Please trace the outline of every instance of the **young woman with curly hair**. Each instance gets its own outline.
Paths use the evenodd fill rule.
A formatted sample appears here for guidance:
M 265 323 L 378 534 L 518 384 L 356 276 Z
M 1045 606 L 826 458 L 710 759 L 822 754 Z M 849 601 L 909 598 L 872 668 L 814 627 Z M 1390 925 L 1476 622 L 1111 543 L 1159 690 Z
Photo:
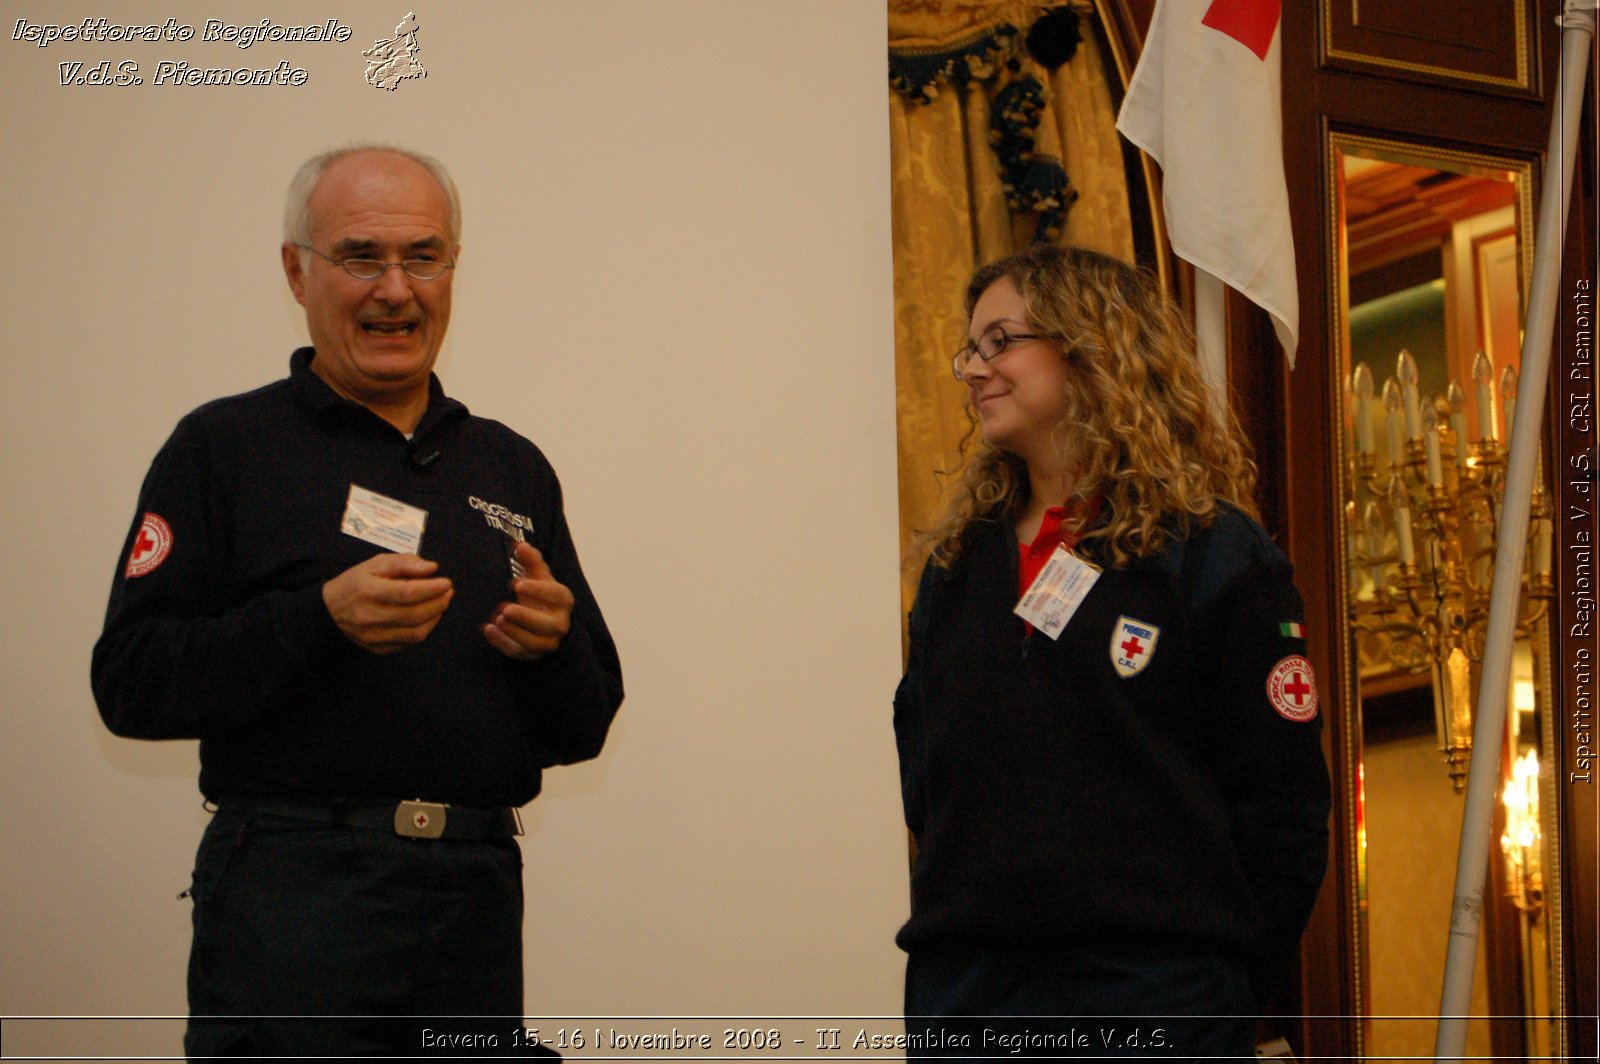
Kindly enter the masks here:
M 1218 411 L 1199 374 L 1190 327 L 1147 273 L 1095 252 L 1043 245 L 980 269 L 968 285 L 969 338 L 952 363 L 977 429 L 946 515 L 922 540 L 928 555 L 912 616 L 909 666 L 895 697 L 895 720 L 907 821 L 916 841 L 911 913 L 897 940 L 909 953 L 905 1002 L 912 1055 L 1209 1057 L 1252 1054 L 1259 993 L 1291 959 L 1325 867 L 1329 795 L 1313 674 L 1305 655 L 1303 608 L 1287 561 L 1255 519 L 1253 466 L 1236 423 Z M 1056 570 L 1077 571 L 1078 596 L 1049 584 Z

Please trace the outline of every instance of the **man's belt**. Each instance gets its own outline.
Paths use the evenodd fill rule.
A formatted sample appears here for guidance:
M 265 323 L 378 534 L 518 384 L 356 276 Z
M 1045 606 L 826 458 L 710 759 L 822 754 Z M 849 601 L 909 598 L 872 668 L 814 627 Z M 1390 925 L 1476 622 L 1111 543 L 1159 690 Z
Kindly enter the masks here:
M 519 836 L 523 833 L 517 811 L 511 808 L 490 809 L 413 800 L 396 803 L 377 803 L 335 800 L 323 802 L 299 799 L 248 797 L 223 801 L 219 806 L 230 811 L 248 811 L 312 822 L 392 832 L 401 836 L 424 839 L 492 839 Z

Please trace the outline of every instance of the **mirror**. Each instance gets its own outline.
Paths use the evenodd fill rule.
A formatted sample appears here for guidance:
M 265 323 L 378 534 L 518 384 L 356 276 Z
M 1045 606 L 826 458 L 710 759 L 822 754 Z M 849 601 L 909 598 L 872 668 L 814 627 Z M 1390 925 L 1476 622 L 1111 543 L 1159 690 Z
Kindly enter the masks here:
M 1356 777 L 1338 824 L 1356 857 L 1349 904 L 1355 914 L 1353 966 L 1365 1018 L 1359 1034 L 1363 1056 L 1430 1057 L 1440 999 L 1467 768 L 1470 757 L 1499 755 L 1471 749 L 1472 710 L 1477 694 L 1509 425 L 1514 418 L 1523 308 L 1531 276 L 1532 170 L 1529 161 L 1336 132 L 1327 133 L 1334 206 L 1329 216 L 1333 319 L 1340 362 L 1340 467 L 1345 612 L 1360 682 L 1342 695 L 1348 720 L 1337 762 Z M 1555 748 L 1549 659 L 1550 511 L 1548 491 L 1535 497 L 1519 625 L 1495 832 L 1502 842 L 1492 855 L 1471 1011 L 1468 1038 L 1468 1055 L 1543 1056 L 1564 1054 L 1559 855 L 1554 774 L 1543 770 Z

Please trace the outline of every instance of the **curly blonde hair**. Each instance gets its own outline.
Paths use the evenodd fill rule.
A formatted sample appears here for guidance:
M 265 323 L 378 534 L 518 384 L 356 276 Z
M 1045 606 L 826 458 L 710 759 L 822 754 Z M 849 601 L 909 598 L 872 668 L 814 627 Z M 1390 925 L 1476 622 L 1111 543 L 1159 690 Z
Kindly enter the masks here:
M 978 269 L 967 286 L 965 304 L 968 317 L 982 294 L 999 279 L 1008 277 L 1022 294 L 1030 327 L 1059 343 L 1067 366 L 1066 413 L 1052 434 L 1069 470 L 1069 513 L 1086 514 L 1093 500 L 1100 499 L 1098 514 L 1083 531 L 1079 550 L 1114 568 L 1159 552 L 1169 540 L 1211 523 L 1224 501 L 1254 518 L 1255 468 L 1248 443 L 1231 412 L 1218 416 L 1200 373 L 1193 332 L 1185 314 L 1162 293 L 1154 275 L 1112 257 L 1084 249 L 1042 244 Z M 960 553 L 968 530 L 979 520 L 1020 517 L 1029 500 L 1030 482 L 1024 461 L 983 441 L 971 406 L 963 462 L 942 518 L 917 541 L 935 564 L 947 568 Z

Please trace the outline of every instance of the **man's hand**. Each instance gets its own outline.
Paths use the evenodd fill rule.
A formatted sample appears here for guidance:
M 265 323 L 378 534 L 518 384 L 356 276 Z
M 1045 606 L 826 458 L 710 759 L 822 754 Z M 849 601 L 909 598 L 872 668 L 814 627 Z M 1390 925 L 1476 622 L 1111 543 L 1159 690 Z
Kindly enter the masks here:
M 556 580 L 537 549 L 526 543 L 519 543 L 515 548 L 517 558 L 524 568 L 525 576 L 510 583 L 516 601 L 501 604 L 482 630 L 489 643 L 507 657 L 525 660 L 537 659 L 555 650 L 569 630 L 574 597 L 570 589 Z
M 420 642 L 431 633 L 454 595 L 450 579 L 434 576 L 438 564 L 411 554 L 383 553 L 350 568 L 323 585 L 322 596 L 331 617 L 347 638 L 362 648 L 376 654 L 389 654 Z

